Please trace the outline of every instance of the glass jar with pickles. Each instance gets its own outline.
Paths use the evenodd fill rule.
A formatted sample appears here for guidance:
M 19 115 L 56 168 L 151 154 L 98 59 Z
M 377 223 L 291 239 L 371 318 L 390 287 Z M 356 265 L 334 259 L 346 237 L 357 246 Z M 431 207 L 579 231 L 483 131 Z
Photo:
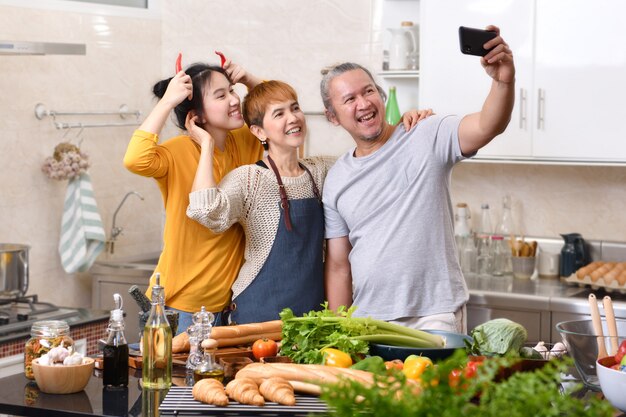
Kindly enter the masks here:
M 70 329 L 67 322 L 59 320 L 50 320 L 48 321 L 41 321 L 33 323 L 30 334 L 31 338 L 25 343 L 24 360 L 24 368 L 25 376 L 30 379 L 34 379 L 34 376 L 31 365 L 33 360 L 42 356 L 50 351 L 53 347 L 62 346 L 72 352 L 73 350 L 74 341 L 70 336 Z

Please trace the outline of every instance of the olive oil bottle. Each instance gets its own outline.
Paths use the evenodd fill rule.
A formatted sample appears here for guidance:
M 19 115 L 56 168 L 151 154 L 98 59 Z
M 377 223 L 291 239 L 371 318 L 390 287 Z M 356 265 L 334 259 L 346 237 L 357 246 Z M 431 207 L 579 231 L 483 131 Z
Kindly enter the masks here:
M 151 311 L 143 332 L 143 345 L 142 382 L 144 388 L 155 389 L 167 389 L 171 386 L 172 380 L 172 331 L 166 318 L 165 311 L 164 289 L 160 284 L 160 274 L 156 272 L 156 280 L 155 284 L 152 288 Z

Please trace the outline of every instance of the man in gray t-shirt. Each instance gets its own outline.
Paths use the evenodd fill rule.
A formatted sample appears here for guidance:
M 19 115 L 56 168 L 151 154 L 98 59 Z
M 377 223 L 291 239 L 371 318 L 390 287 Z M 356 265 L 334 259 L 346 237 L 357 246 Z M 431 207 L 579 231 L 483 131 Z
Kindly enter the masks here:
M 466 156 L 471 156 L 504 130 L 508 124 L 513 106 L 515 70 L 511 51 L 499 34 L 499 29 L 493 26 L 486 29 L 496 31 L 498 36 L 484 45 L 485 49 L 493 49 L 479 61 L 493 80 L 491 88 L 480 112 L 462 117 L 430 117 L 408 132 L 385 123 L 384 93 L 367 70 L 357 64 L 347 63 L 336 66 L 325 75 L 320 86 L 328 120 L 346 129 L 356 142 L 356 148 L 341 157 L 328 173 L 323 192 L 325 211 L 327 248 L 325 277 L 326 295 L 331 308 L 353 304 L 357 307 L 356 314 L 423 328 L 435 328 L 459 332 L 465 331 L 462 314 L 468 294 L 455 254 L 452 206 L 448 192 L 452 167 Z

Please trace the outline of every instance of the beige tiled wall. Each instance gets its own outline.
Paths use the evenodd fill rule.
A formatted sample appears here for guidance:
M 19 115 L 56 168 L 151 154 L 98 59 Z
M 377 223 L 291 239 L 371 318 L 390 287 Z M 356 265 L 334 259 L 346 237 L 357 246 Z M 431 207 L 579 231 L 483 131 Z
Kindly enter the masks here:
M 63 139 L 64 132 L 56 129 L 50 117 L 40 121 L 35 118 L 34 106 L 41 101 L 49 111 L 106 111 L 118 109 L 121 104 L 146 112 L 152 106 L 150 86 L 160 77 L 161 21 L 5 6 L 0 6 L 0 39 L 78 43 L 86 43 L 87 53 L 83 56 L 0 56 L 1 115 L 0 124 L 0 242 L 31 244 L 30 261 L 30 294 L 38 294 L 40 300 L 68 306 L 89 306 L 91 302 L 91 283 L 88 275 L 68 275 L 62 270 L 57 250 L 63 205 L 67 182 L 47 179 L 40 170 L 43 160 L 51 155 L 56 144 L 69 139 L 77 143 L 77 130 L 73 130 Z M 145 200 L 129 199 L 118 214 L 117 222 L 125 229 L 115 249 L 119 255 L 160 249 L 161 217 L 162 205 L 158 189 L 152 181 L 130 174 L 121 163 L 133 127 L 84 129 L 81 147 L 91 158 L 90 173 L 99 210 L 108 234 L 114 210 L 127 191 L 136 190 L 145 196 Z M 81 122 L 123 122 L 119 117 L 78 117 L 68 116 L 58 120 Z
M 34 104 L 41 102 L 53 110 L 113 110 L 123 103 L 146 114 L 154 104 L 150 91 L 153 82 L 171 74 L 177 52 L 182 51 L 184 64 L 199 61 L 219 62 L 213 51 L 219 49 L 263 78 L 283 79 L 298 90 L 303 108 L 308 111 L 322 111 L 319 92 L 320 68 L 339 61 L 354 60 L 374 69 L 379 65 L 382 47 L 381 6 L 394 3 L 382 0 L 293 0 L 271 1 L 181 0 L 161 2 L 162 20 L 133 18 L 0 6 L 0 39 L 87 43 L 87 56 L 0 57 L 0 84 L 2 117 L 0 121 L 0 241 L 32 244 L 30 293 L 38 293 L 42 300 L 69 306 L 90 306 L 90 277 L 66 275 L 61 268 L 57 248 L 66 183 L 49 180 L 40 172 L 40 165 L 61 139 L 63 132 L 56 130 L 49 119 L 39 121 L 33 115 Z M 465 201 L 476 215 L 482 201 L 492 204 L 495 225 L 502 195 L 509 192 L 514 200 L 516 213 L 528 235 L 554 236 L 558 233 L 577 231 L 589 238 L 625 241 L 626 168 L 568 167 L 462 163 L 453 171 L 452 202 Z M 121 164 L 132 127 L 84 130 L 82 148 L 91 156 L 92 166 L 90 170 L 101 215 L 108 231 L 114 210 L 126 192 L 135 189 L 146 197 L 145 201 L 130 198 L 116 219 L 125 231 L 117 242 L 115 258 L 159 250 L 163 207 L 155 182 L 128 173 Z M 310 116 L 307 154 L 337 154 L 351 147 L 351 139 L 340 129 L 329 125 L 322 116 Z M 161 136 L 166 137 L 176 132 L 170 125 Z

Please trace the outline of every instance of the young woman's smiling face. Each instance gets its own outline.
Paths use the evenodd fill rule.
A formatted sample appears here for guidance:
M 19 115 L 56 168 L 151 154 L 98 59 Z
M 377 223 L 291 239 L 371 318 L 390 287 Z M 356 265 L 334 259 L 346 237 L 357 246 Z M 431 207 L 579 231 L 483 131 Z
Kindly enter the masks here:
M 203 122 L 209 126 L 226 130 L 231 130 L 241 128 L 244 123 L 241 112 L 240 99 L 229 80 L 222 73 L 214 72 L 204 91 L 204 113 Z

